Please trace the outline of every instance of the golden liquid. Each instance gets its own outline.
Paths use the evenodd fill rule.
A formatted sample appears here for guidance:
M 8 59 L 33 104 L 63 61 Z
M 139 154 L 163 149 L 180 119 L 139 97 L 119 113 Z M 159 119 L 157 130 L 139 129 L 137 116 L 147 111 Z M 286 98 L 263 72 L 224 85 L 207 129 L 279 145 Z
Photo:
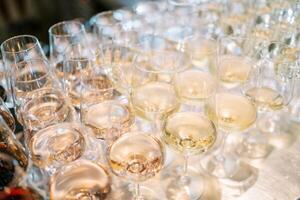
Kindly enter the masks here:
M 153 120 L 159 118 L 163 118 L 167 116 L 179 107 L 179 102 L 176 94 L 174 90 L 172 85 L 166 83 L 154 82 L 150 82 L 135 89 L 132 94 L 131 98 L 131 102 L 134 109 L 135 113 L 141 117 L 149 120 Z
M 215 64 L 214 60 L 216 56 L 216 44 L 213 42 L 209 40 L 203 40 L 203 39 L 200 41 L 196 41 L 196 43 L 192 43 L 194 41 L 191 41 L 191 44 L 189 44 L 187 48 L 188 48 L 189 53 L 191 56 L 191 61 L 194 66 L 201 67 L 212 67 L 214 66 L 211 66 Z
M 221 56 L 219 62 L 219 74 L 221 81 L 228 83 L 242 83 L 248 80 L 250 73 L 251 70 L 253 65 L 249 59 L 243 57 L 233 56 Z
M 163 135 L 163 139 L 167 144 L 172 146 L 175 149 L 181 152 L 189 153 L 191 154 L 195 154 L 207 151 L 214 143 L 216 139 L 216 133 L 217 135 L 216 129 L 213 123 L 207 118 L 198 113 L 188 112 L 181 113 L 176 113 L 169 117 L 166 123 L 165 130 Z
M 128 180 L 135 181 L 144 181 L 154 176 L 159 172 L 162 167 L 164 160 L 162 145 L 159 141 L 144 133 L 129 133 L 122 136 L 114 142 L 110 148 L 109 153 L 109 163 L 112 170 L 115 174 Z
M 209 98 L 215 91 L 217 86 L 217 82 L 213 76 L 206 72 L 204 72 L 196 70 L 188 70 L 181 73 L 179 73 L 175 80 L 175 84 L 177 92 L 181 98 L 190 100 L 192 99 L 203 100 Z
M 111 181 L 109 176 L 107 172 L 100 166 L 90 161 L 83 160 L 81 161 L 76 161 L 59 171 L 53 178 L 51 182 L 50 191 L 50 199 L 53 200 L 103 200 L 107 199 L 111 189 L 110 185 Z
M 84 124 L 92 129 L 96 137 L 100 139 L 113 138 L 117 137 L 124 133 L 128 131 L 132 123 L 131 115 L 128 109 L 124 106 L 113 101 L 105 101 L 100 103 L 90 106 L 83 110 L 83 120 Z
M 254 104 L 249 100 L 245 97 L 238 95 L 227 93 L 220 93 L 216 95 L 215 99 L 211 101 L 206 105 L 205 109 L 208 116 L 218 127 L 226 131 L 232 132 L 233 131 L 241 131 L 251 126 L 255 122 L 256 118 L 256 108 Z
M 257 86 L 246 91 L 245 95 L 248 97 L 261 109 L 277 110 L 282 109 L 282 108 L 284 105 L 284 100 L 281 94 L 280 94 L 276 91 L 272 89 L 267 87 L 263 87 L 259 88 Z

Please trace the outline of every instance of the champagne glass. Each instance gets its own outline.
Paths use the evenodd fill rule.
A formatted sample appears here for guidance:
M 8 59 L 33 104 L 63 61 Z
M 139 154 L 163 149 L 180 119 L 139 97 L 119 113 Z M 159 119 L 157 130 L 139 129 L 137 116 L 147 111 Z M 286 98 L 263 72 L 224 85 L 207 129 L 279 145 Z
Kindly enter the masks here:
M 189 168 L 189 157 L 193 155 L 197 155 L 202 154 L 208 151 L 212 147 L 216 140 L 217 132 L 214 124 L 207 117 L 200 113 L 194 112 L 180 112 L 172 114 L 168 117 L 165 123 L 162 138 L 165 143 L 177 151 L 184 156 L 184 163 L 182 168 L 180 172 L 174 175 L 168 175 L 164 181 L 166 185 L 167 196 L 168 200 L 170 198 L 176 199 L 184 196 L 188 199 L 198 199 L 202 196 L 203 192 L 204 185 L 202 181 L 201 175 L 194 171 Z
M 55 24 L 49 28 L 48 32 L 49 36 L 50 50 L 50 60 L 51 64 L 53 67 L 54 71 L 59 78 L 63 78 L 63 66 L 64 52 L 69 45 L 75 43 L 84 43 L 86 38 L 86 34 L 84 26 L 82 23 L 76 20 L 71 20 L 69 21 L 63 21 Z
M 16 64 L 17 63 L 28 60 L 33 59 L 46 59 L 45 55 L 42 49 L 39 41 L 35 36 L 29 35 L 20 35 L 8 39 L 4 41 L 1 45 L 1 51 L 4 65 L 5 69 L 6 82 L 9 96 L 12 95 L 11 84 L 11 79 L 14 75 L 14 70 L 13 70 Z
M 67 123 L 59 123 L 52 125 L 40 130 L 33 135 L 29 142 L 29 148 L 32 161 L 39 167 L 46 170 L 50 175 L 54 173 L 58 168 L 64 165 L 80 158 L 86 157 L 91 151 L 88 149 L 92 148 L 89 137 L 90 137 L 90 133 L 83 128 L 79 123 Z
M 109 194 L 111 190 L 111 180 L 109 175 L 106 169 L 100 165 L 87 160 L 82 159 L 66 164 L 61 168 L 51 177 L 50 186 L 50 199 L 53 200 L 76 199 L 97 199 L 102 200 L 109 199 Z
M 148 195 L 144 195 L 140 193 L 140 183 L 153 177 L 159 172 L 163 165 L 164 161 L 164 150 L 162 145 L 159 140 L 153 137 L 142 132 L 130 132 L 125 134 L 124 134 L 111 144 L 108 150 L 108 161 L 111 169 L 113 173 L 119 177 L 134 183 L 135 185 L 135 192 L 130 196 L 132 197 L 127 196 L 126 199 L 132 199 L 136 200 L 145 199 L 159 199 L 157 192 Z
M 188 66 L 186 55 L 176 51 L 153 51 L 152 53 L 147 55 L 139 54 L 136 58 L 134 65 L 134 76 L 132 76 L 132 81 L 131 102 L 134 112 L 139 116 L 154 123 L 153 128 L 155 132 L 160 131 L 160 126 L 161 120 L 163 120 L 170 114 L 179 108 L 180 104 L 173 82 L 175 73 Z

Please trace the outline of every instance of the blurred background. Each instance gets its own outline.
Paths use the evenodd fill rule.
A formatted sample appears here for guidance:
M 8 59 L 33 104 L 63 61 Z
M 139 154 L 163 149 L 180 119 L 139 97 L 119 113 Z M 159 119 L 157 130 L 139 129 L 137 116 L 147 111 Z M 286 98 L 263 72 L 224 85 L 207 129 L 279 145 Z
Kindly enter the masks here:
M 131 6 L 140 0 L 0 0 L 0 44 L 6 39 L 13 36 L 23 34 L 29 34 L 37 36 L 42 43 L 48 43 L 48 28 L 52 25 L 60 21 L 78 18 L 83 19 L 81 20 L 86 21 L 93 15 L 102 11 L 120 8 L 126 6 Z

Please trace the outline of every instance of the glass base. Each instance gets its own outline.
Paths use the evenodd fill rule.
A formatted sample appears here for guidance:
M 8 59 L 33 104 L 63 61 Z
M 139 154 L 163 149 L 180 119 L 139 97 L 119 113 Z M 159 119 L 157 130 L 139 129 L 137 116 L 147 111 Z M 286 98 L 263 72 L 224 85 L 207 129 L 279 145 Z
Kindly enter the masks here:
M 204 187 L 203 181 L 203 177 L 195 170 L 191 168 L 188 168 L 187 172 L 187 176 L 181 176 L 177 174 L 182 174 L 182 168 L 177 168 L 175 169 L 170 169 L 170 172 L 166 173 L 162 176 L 162 183 L 165 191 L 166 199 L 171 200 L 186 200 L 184 199 L 192 200 L 196 200 L 200 199 L 203 195 Z
M 262 133 L 255 129 L 250 132 L 246 133 L 243 139 L 240 143 L 237 144 L 236 149 L 236 153 L 240 156 L 245 158 L 256 159 L 262 159 L 267 157 L 272 151 L 273 147 L 269 143 L 269 136 L 266 134 Z
M 237 160 L 237 158 L 231 155 L 221 156 L 222 155 L 217 155 L 208 159 L 204 165 L 204 169 L 211 174 L 218 178 L 219 182 L 221 185 L 223 193 L 225 193 L 230 196 L 238 196 L 246 191 L 256 182 L 258 175 L 258 170 L 254 167 L 246 163 Z

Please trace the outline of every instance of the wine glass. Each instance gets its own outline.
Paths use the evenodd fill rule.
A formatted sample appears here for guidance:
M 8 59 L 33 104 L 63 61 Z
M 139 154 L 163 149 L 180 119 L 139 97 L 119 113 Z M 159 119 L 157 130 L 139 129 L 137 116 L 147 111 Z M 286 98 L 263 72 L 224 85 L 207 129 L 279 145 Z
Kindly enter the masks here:
M 46 170 L 50 175 L 54 173 L 60 167 L 80 158 L 89 158 L 88 156 L 92 157 L 94 155 L 89 155 L 94 147 L 92 143 L 93 139 L 89 131 L 85 130 L 85 128 L 81 124 L 74 122 L 72 123 L 66 122 L 62 123 L 58 123 L 47 127 L 36 132 L 30 139 L 29 144 L 29 148 L 32 161 L 39 167 Z
M 75 199 L 100 199 L 102 200 L 109 199 L 109 194 L 111 190 L 111 180 L 109 175 L 106 169 L 100 165 L 87 160 L 83 159 L 68 163 L 61 168 L 51 177 L 50 186 L 50 199 L 53 200 Z
M 69 45 L 75 43 L 84 43 L 86 39 L 86 34 L 85 29 L 83 24 L 77 20 L 71 20 L 69 21 L 64 21 L 57 23 L 50 27 L 48 31 L 49 35 L 50 53 L 50 60 L 51 64 L 53 67 L 54 71 L 59 78 L 63 78 L 63 63 L 64 55 L 63 57 L 64 52 Z
M 126 105 L 122 104 L 116 100 L 107 100 L 103 101 L 87 104 L 82 101 L 82 120 L 83 124 L 92 129 L 97 139 L 105 139 L 109 144 L 121 135 L 128 132 L 133 122 L 133 118 L 131 113 L 129 109 Z
M 14 75 L 14 68 L 16 64 L 17 63 L 28 60 L 33 59 L 46 59 L 45 55 L 42 49 L 39 41 L 35 36 L 29 35 L 18 35 L 20 36 L 15 36 L 4 41 L 1 45 L 1 50 L 5 71 L 6 83 L 8 91 L 7 91 L 9 95 L 8 96 L 12 95 L 11 86 L 11 79 Z
M 162 139 L 166 144 L 174 149 L 184 156 L 184 163 L 182 168 L 179 172 L 176 168 L 177 173 L 171 175 L 167 175 L 167 177 L 164 181 L 166 185 L 167 198 L 172 198 L 176 199 L 184 196 L 188 199 L 198 199 L 202 196 L 203 192 L 204 185 L 202 181 L 201 175 L 194 171 L 189 168 L 189 157 L 193 155 L 197 155 L 202 154 L 208 151 L 212 147 L 216 140 L 217 134 L 216 128 L 214 124 L 204 115 L 200 113 L 192 111 L 194 112 L 181 112 L 175 113 L 169 116 L 166 121 L 163 130 Z
M 159 140 L 153 137 L 142 132 L 129 132 L 124 134 L 112 143 L 108 150 L 108 156 L 107 158 L 111 169 L 113 173 L 119 177 L 131 182 L 135 183 L 135 192 L 130 196 L 132 197 L 127 196 L 126 199 L 132 199 L 136 200 L 145 199 L 158 199 L 157 191 L 151 194 L 143 196 L 140 192 L 140 183 L 153 177 L 160 171 L 163 165 L 164 161 L 164 150 L 162 145 Z
M 216 58 L 217 54 L 216 49 L 217 44 L 215 40 L 204 37 L 202 36 L 196 35 L 191 38 L 188 38 L 183 46 L 184 51 L 190 55 L 190 59 L 193 66 L 181 71 L 177 73 L 174 79 L 174 82 L 176 90 L 181 99 L 181 100 L 184 105 L 186 104 L 190 107 L 196 106 L 203 103 L 207 99 L 211 97 L 217 89 L 218 85 L 218 81 L 215 73 L 211 73 L 216 70 Z
M 66 49 L 64 53 L 63 70 L 63 87 L 71 101 L 71 102 L 74 107 L 79 109 L 80 105 L 81 85 L 82 77 L 88 77 L 95 65 L 96 61 L 96 57 L 92 51 L 85 45 L 80 43 L 75 44 L 70 44 Z
M 113 11 L 104 11 L 106 12 L 102 12 L 96 15 L 91 18 L 90 22 L 92 25 L 93 29 L 93 33 L 97 36 L 98 36 L 99 41 L 103 44 L 107 43 L 111 43 L 119 34 L 123 29 L 122 25 L 120 21 L 116 19 Z
M 180 102 L 173 83 L 175 73 L 188 66 L 186 55 L 177 51 L 153 51 L 145 55 L 143 54 L 138 54 L 134 64 L 134 76 L 132 76 L 131 87 L 131 104 L 135 113 L 142 118 L 152 122 L 152 125 L 155 132 L 159 132 L 161 121 L 165 119 L 170 114 L 180 108 Z
M 250 79 L 242 88 L 243 94 L 253 102 L 254 102 L 258 110 L 259 116 L 255 130 L 257 133 L 245 138 L 238 148 L 238 151 L 241 155 L 252 158 L 262 158 L 267 156 L 270 151 L 270 144 L 276 147 L 282 147 L 286 146 L 285 142 L 288 135 L 287 130 L 286 112 L 285 110 L 289 104 L 293 97 L 295 81 L 295 73 L 298 68 L 296 59 L 293 53 L 290 56 L 290 48 L 285 44 L 277 42 L 271 42 L 269 48 L 276 52 L 268 58 L 262 55 L 256 65 L 256 70 L 250 78 Z M 292 141 L 288 141 L 289 144 Z

